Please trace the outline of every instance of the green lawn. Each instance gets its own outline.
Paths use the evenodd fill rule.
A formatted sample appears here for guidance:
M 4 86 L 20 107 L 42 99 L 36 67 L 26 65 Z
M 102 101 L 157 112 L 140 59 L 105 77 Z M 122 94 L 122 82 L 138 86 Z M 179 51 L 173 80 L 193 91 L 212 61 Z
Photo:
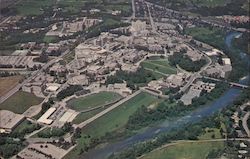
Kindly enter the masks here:
M 113 92 L 99 92 L 101 93 L 94 94 L 84 97 L 80 98 L 76 98 L 69 101 L 67 105 L 71 108 L 77 111 L 80 111 L 90 109 L 96 107 L 105 105 L 111 103 L 120 99 L 122 97 L 118 94 Z
M 74 119 L 72 123 L 74 124 L 78 124 L 92 117 L 102 111 L 106 109 L 108 107 L 102 107 L 100 108 L 89 112 L 83 113 L 78 114 L 76 118 Z
M 180 143 L 177 145 L 166 147 L 152 152 L 139 159 L 206 159 L 207 155 L 213 150 L 216 150 L 221 149 L 224 147 L 224 143 L 222 142 L 202 142 L 198 143 Z
M 50 7 L 55 3 L 55 0 L 34 0 L 36 1 L 32 0 L 22 0 L 22 1 L 17 4 L 16 4 L 15 8 L 17 9 L 18 14 L 25 16 L 30 15 L 40 15 L 44 13 L 43 9 Z
M 168 61 L 163 59 L 160 59 L 156 60 L 147 60 L 141 63 L 143 64 L 141 64 L 145 69 L 149 69 L 152 70 L 157 73 L 157 71 L 162 73 L 165 74 L 176 74 L 176 69 L 171 66 L 170 66 Z
M 36 105 L 40 104 L 43 100 L 42 98 L 37 97 L 33 94 L 21 91 L 19 91 L 17 92 L 0 105 L 0 109 L 2 109 L 12 111 L 15 113 L 19 113 L 20 114 L 24 113 L 27 109 L 34 105 Z
M 107 114 L 99 118 L 90 124 L 82 130 L 82 134 L 80 139 L 78 139 L 78 143 L 77 147 L 68 154 L 65 158 L 69 159 L 72 158 L 77 158 L 78 154 L 80 153 L 80 149 L 84 147 L 84 145 L 88 144 L 88 143 L 90 139 L 85 137 L 89 135 L 93 138 L 95 138 L 103 136 L 108 132 L 114 132 L 112 131 L 122 130 L 126 124 L 129 118 L 129 116 L 133 114 L 137 109 L 143 105 L 148 106 L 152 104 L 153 103 L 157 102 L 157 98 L 145 93 L 140 93 L 140 94 L 116 108 Z
M 52 43 L 57 41 L 58 39 L 58 37 L 54 36 L 45 36 L 43 39 L 44 42 L 48 43 Z

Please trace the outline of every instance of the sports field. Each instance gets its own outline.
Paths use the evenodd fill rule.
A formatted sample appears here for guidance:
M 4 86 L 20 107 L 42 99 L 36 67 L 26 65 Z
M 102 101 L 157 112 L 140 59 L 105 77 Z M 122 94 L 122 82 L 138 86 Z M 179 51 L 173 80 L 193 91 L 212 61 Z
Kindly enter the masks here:
M 24 78 L 21 76 L 10 76 L 8 77 L 1 77 L 0 80 L 0 96 L 2 96 L 9 91 L 19 83 L 19 81 L 20 81 Z
M 174 67 L 170 66 L 168 60 L 164 59 L 154 59 L 150 60 L 143 61 L 141 65 L 147 70 L 149 70 L 158 74 L 164 75 L 171 74 L 176 74 L 176 69 Z
M 176 145 L 168 146 L 164 148 L 158 149 L 147 154 L 143 157 L 139 158 L 142 159 L 206 159 L 206 158 L 210 151 L 222 149 L 224 146 L 224 142 L 220 141 L 215 141 L 217 142 L 204 142 L 184 143 L 180 143 Z
M 85 97 L 80 98 L 76 98 L 69 101 L 67 105 L 71 108 L 77 111 L 81 111 L 94 108 L 96 107 L 103 106 L 107 104 L 111 103 L 120 99 L 122 97 L 118 94 L 113 92 L 100 92 L 100 93 L 89 95 Z
M 82 129 L 82 134 L 80 139 L 78 139 L 78 144 L 75 149 L 70 152 L 65 158 L 69 159 L 72 158 L 77 158 L 77 156 L 82 148 L 88 144 L 90 140 L 92 138 L 97 138 L 105 135 L 106 133 L 114 131 L 122 130 L 126 124 L 129 118 L 137 109 L 143 105 L 148 106 L 158 101 L 158 99 L 146 93 L 141 93 L 136 96 L 118 107 L 113 110 L 107 114 L 99 118 L 90 124 L 86 127 Z M 87 138 L 86 136 L 90 136 L 91 138 Z
M 15 113 L 19 113 L 20 114 L 24 113 L 27 109 L 34 105 L 36 105 L 40 104 L 43 100 L 44 99 L 35 96 L 34 94 L 21 91 L 19 91 L 17 92 L 0 105 L 0 109 L 2 109 L 12 111 Z

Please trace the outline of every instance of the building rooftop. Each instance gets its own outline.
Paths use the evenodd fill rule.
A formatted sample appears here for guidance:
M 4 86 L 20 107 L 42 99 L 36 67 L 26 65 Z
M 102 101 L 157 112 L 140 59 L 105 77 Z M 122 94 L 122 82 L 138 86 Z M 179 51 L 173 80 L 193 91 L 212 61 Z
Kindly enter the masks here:
M 49 125 L 54 121 L 52 119 L 48 119 L 56 110 L 56 108 L 52 107 L 53 108 L 49 108 L 38 120 L 38 122 L 43 123 Z
M 9 132 L 11 131 L 25 118 L 24 115 L 16 114 L 10 111 L 6 110 L 0 110 L 0 129 L 1 129 L 5 130 L 2 132 Z

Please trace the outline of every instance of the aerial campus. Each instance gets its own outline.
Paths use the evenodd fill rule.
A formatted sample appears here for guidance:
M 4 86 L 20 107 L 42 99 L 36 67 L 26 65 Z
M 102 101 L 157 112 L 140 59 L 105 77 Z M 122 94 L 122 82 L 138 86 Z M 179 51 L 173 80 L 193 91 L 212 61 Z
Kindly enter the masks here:
M 1 12 L 0 21 L 0 158 L 23 159 L 181 159 L 232 159 L 239 158 L 246 159 L 250 158 L 250 55 L 249 0 L 97 0 L 0 0 L 0 6 Z

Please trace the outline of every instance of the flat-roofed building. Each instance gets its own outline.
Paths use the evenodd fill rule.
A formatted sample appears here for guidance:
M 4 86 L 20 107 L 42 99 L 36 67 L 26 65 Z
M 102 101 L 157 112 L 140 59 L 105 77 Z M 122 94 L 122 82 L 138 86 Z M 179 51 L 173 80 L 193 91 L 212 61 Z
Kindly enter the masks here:
M 59 121 L 64 123 L 68 122 L 72 122 L 75 117 L 77 116 L 77 112 L 74 111 L 74 110 L 68 109 L 70 110 L 67 110 L 59 120 Z
M 16 114 L 10 111 L 6 110 L 0 110 L 0 133 L 9 133 L 19 124 L 25 119 L 25 116 L 24 115 Z
M 53 122 L 53 120 L 48 118 L 56 111 L 56 108 L 52 107 L 53 108 L 49 108 L 38 120 L 38 122 L 43 123 L 49 125 Z

